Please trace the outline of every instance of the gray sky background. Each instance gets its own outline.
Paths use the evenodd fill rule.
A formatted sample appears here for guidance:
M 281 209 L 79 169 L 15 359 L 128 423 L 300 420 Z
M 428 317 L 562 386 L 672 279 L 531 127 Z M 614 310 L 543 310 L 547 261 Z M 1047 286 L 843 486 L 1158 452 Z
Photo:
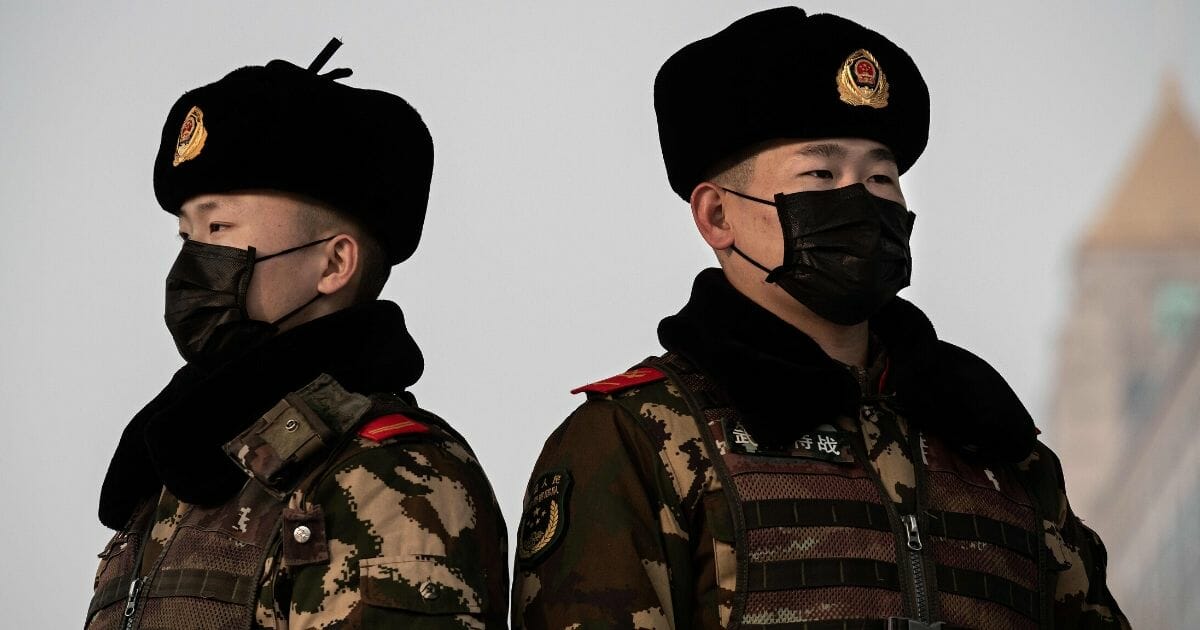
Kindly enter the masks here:
M 234 68 L 282 57 L 304 66 L 334 34 L 346 43 L 327 67 L 353 67 L 350 84 L 400 93 L 421 112 L 435 137 L 436 165 L 424 240 L 414 259 L 396 269 L 384 296 L 400 303 L 428 360 L 424 378 L 413 388 L 423 405 L 454 422 L 476 448 L 514 530 L 524 484 L 545 436 L 580 402 L 568 389 L 618 372 L 657 350 L 655 324 L 684 304 L 695 272 L 713 263 L 683 204 L 668 188 L 657 142 L 650 86 L 661 62 L 676 49 L 772 2 L 694 2 L 348 3 L 278 2 L 20 3 L 0 2 L 0 293 L 0 499 L 6 567 L 0 586 L 6 627 L 72 627 L 81 623 L 98 552 L 109 535 L 95 519 L 99 485 L 122 427 L 181 364 L 162 321 L 163 279 L 179 247 L 174 219 L 156 207 L 150 168 L 167 108 L 187 89 L 216 80 Z M 1200 40 L 1200 4 L 1102 2 L 819 2 L 806 5 L 810 12 L 832 10 L 885 33 L 913 55 L 931 88 L 933 111 L 929 149 L 901 183 L 916 215 L 914 285 L 902 294 L 927 310 L 942 336 L 991 360 L 1039 417 L 1048 405 L 1058 335 L 1067 299 L 1074 241 L 1123 176 L 1124 163 L 1155 112 L 1165 71 L 1175 69 L 1194 120 L 1200 117 L 1200 48 L 1182 44 Z M 1055 429 L 1041 422 L 1052 447 Z

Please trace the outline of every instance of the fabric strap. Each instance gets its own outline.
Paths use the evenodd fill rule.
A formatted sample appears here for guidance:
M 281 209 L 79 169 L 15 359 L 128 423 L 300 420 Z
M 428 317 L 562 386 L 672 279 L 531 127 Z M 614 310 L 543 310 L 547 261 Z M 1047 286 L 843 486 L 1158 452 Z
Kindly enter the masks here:
M 897 590 L 900 586 L 898 567 L 893 563 L 861 559 L 820 559 L 751 563 L 748 569 L 747 589 L 752 592 L 776 591 L 824 587 L 849 586 Z M 1036 621 L 1039 616 L 1036 593 L 1005 579 L 989 574 L 938 565 L 936 571 L 939 592 L 980 599 L 1004 606 Z
M 866 502 L 806 499 L 802 500 L 767 500 L 746 502 L 744 510 L 747 530 L 774 527 L 849 527 L 891 532 L 886 510 L 882 505 Z M 934 510 L 929 510 L 929 531 L 934 537 L 989 543 L 1029 558 L 1036 558 L 1038 538 L 1035 533 L 1004 522 L 977 515 Z
M 189 596 L 245 605 L 253 602 L 257 588 L 257 576 L 236 575 L 222 571 L 209 569 L 175 569 L 161 571 L 153 582 L 146 596 L 150 598 Z

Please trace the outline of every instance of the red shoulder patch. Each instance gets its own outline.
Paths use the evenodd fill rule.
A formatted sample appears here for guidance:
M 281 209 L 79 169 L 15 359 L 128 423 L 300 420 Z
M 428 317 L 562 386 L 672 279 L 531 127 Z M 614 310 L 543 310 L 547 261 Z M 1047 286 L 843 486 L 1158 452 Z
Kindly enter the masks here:
M 360 436 L 378 442 L 397 435 L 412 433 L 424 433 L 429 432 L 429 428 L 425 425 L 400 414 L 389 414 L 374 419 L 368 422 L 357 431 Z
M 635 386 L 658 381 L 666 378 L 665 373 L 654 368 L 646 367 L 639 367 L 609 378 L 573 389 L 570 393 L 575 394 L 583 392 L 609 394 L 630 388 Z

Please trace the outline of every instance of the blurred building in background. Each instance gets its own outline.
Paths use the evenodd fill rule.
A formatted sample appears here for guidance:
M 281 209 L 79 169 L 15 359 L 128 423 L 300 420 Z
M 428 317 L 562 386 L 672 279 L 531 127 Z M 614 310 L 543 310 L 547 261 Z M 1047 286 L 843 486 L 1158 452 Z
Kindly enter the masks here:
M 1076 512 L 1103 537 L 1109 552 L 1109 584 L 1135 628 L 1193 628 L 1200 618 L 1200 403 L 1200 134 L 1187 112 L 1174 78 L 1167 79 L 1155 119 L 1117 183 L 1114 193 L 1081 241 L 1076 257 L 1074 298 L 1063 329 L 1053 411 L 1056 448 L 1063 461 L 1069 497 Z

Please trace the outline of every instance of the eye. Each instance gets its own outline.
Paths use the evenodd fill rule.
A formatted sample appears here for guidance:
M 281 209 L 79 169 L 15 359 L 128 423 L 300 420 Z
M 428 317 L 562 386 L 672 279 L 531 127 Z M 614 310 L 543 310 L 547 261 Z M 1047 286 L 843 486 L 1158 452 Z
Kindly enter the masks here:
M 216 223 L 210 223 L 209 228 L 211 233 L 215 233 L 228 228 L 229 226 L 224 224 Z
M 807 176 L 812 176 L 816 177 L 820 179 L 832 179 L 833 175 L 831 171 L 827 170 L 814 170 L 803 173 L 802 175 Z
M 878 174 L 872 176 L 868 178 L 868 182 L 874 183 L 885 184 L 892 184 L 896 181 L 889 175 Z

